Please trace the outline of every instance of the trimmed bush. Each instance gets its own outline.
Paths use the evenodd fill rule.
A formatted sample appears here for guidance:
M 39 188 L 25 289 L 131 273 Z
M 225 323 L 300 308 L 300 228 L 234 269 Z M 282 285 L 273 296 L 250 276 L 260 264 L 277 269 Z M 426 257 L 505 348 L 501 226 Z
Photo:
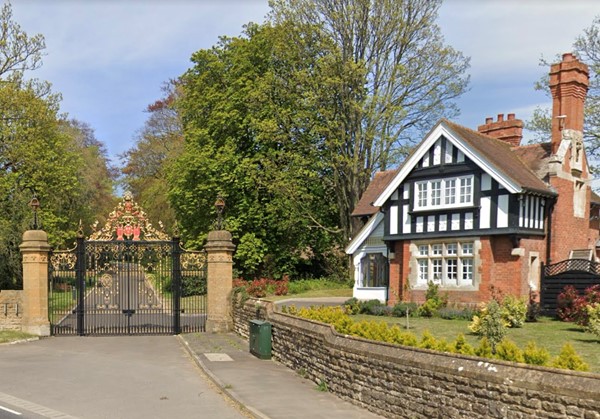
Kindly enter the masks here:
M 507 361 L 515 362 L 524 363 L 524 359 L 523 352 L 516 344 L 508 339 L 504 338 L 496 347 L 495 356 L 499 359 Z
M 475 350 L 472 346 L 467 343 L 465 338 L 463 334 L 459 334 L 456 339 L 451 345 L 450 352 L 467 355 L 475 355 Z
M 408 311 L 410 317 L 416 316 L 418 308 L 417 304 L 413 302 L 400 302 L 395 305 L 392 310 L 392 315 L 395 317 L 405 317 Z
M 447 307 L 442 307 L 437 312 L 438 316 L 444 319 L 453 320 L 467 320 L 472 321 L 474 317 L 478 312 L 470 308 L 463 308 L 463 309 Z
M 546 349 L 537 347 L 534 341 L 530 341 L 526 346 L 523 352 L 523 356 L 525 363 L 533 365 L 544 366 L 548 365 L 550 358 L 550 354 Z
M 572 370 L 579 371 L 589 371 L 589 367 L 581 358 L 575 351 L 572 345 L 568 343 L 563 346 L 558 357 L 555 358 L 552 364 L 553 367 Z

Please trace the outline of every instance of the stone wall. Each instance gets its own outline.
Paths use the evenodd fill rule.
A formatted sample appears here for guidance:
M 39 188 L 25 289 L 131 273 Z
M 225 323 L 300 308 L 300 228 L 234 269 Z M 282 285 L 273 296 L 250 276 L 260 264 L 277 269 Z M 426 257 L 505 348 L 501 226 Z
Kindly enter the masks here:
M 21 330 L 21 325 L 23 308 L 22 297 L 23 290 L 0 290 L 0 330 Z
M 369 341 L 340 335 L 327 325 L 274 312 L 269 306 L 264 315 L 272 324 L 272 351 L 274 359 L 317 383 L 324 381 L 330 391 L 340 397 L 385 417 L 422 418 L 522 418 L 528 417 L 551 418 L 600 418 L 600 375 L 596 374 L 572 372 L 438 352 Z M 248 320 L 256 316 L 256 300 L 250 299 L 240 306 L 233 307 L 234 330 L 243 336 L 248 336 Z

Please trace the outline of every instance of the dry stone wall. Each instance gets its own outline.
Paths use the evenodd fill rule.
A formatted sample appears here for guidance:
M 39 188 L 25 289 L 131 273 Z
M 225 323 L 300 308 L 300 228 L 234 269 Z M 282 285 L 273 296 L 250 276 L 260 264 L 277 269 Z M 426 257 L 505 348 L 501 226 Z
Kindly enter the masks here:
M 22 312 L 23 310 L 22 297 L 23 290 L 0 290 L 0 330 L 21 330 Z
M 600 374 L 572 372 L 438 352 L 381 343 L 340 335 L 327 325 L 274 312 L 269 308 L 265 316 L 272 324 L 272 351 L 274 359 L 317 383 L 325 382 L 329 390 L 340 397 L 383 416 L 393 418 L 573 418 L 600 419 Z M 256 300 L 251 299 L 233 308 L 235 332 L 243 336 L 248 337 L 248 321 L 256 315 Z

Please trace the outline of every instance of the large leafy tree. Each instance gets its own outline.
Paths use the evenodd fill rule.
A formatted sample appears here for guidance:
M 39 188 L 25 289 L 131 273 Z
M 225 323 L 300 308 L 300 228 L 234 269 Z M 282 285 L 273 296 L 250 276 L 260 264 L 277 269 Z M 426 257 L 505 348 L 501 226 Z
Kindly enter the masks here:
M 317 32 L 305 30 L 305 36 L 290 38 L 290 34 L 298 29 L 289 26 L 249 25 L 243 38 L 222 38 L 220 44 L 210 50 L 200 50 L 192 56 L 193 66 L 181 79 L 182 94 L 177 106 L 182 118 L 186 140 L 183 153 L 170 172 L 170 196 L 187 237 L 201 241 L 215 219 L 212 205 L 218 193 L 225 195 L 227 227 L 233 232 L 238 246 L 236 254 L 237 267 L 243 275 L 320 274 L 327 273 L 323 255 L 334 246 L 339 236 L 336 225 L 335 202 L 331 200 L 332 193 L 329 167 L 322 149 L 323 135 L 321 123 L 331 111 L 327 104 L 332 100 L 327 89 L 329 74 L 320 70 L 328 64 L 332 44 Z M 291 48 L 291 38 L 300 41 Z
M 360 224 L 349 216 L 365 189 L 374 171 L 395 166 L 420 137 L 441 117 L 453 117 L 459 112 L 453 100 L 466 91 L 469 77 L 465 75 L 470 60 L 446 44 L 436 23 L 437 14 L 442 2 L 436 0 L 272 0 L 271 21 L 277 23 L 292 22 L 295 27 L 317 27 L 337 48 L 327 71 L 330 79 L 336 82 L 329 86 L 335 102 L 330 104 L 329 113 L 322 122 L 328 131 L 325 144 L 339 215 L 340 225 L 346 237 L 355 235 Z
M 600 16 L 597 16 L 588 28 L 584 29 L 582 34 L 578 36 L 573 45 L 573 50 L 578 57 L 589 66 L 590 76 L 590 83 L 584 111 L 584 140 L 588 156 L 592 161 L 593 171 L 598 171 L 598 161 L 600 157 Z M 533 132 L 535 141 L 549 141 L 551 130 L 551 109 L 539 107 L 535 110 L 531 119 L 527 123 L 527 128 Z M 545 91 L 550 96 L 548 85 L 548 76 L 544 75 L 536 84 L 536 89 Z M 541 60 L 540 65 L 547 69 L 550 64 L 547 60 Z M 556 60 L 561 61 L 558 55 Z
M 163 90 L 165 94 L 163 98 L 148 106 L 147 110 L 149 117 L 135 139 L 135 145 L 124 153 L 121 158 L 124 163 L 122 170 L 124 186 L 133 193 L 137 200 L 147 212 L 151 220 L 163 221 L 166 231 L 173 231 L 175 220 L 175 214 L 167 198 L 168 192 L 167 173 L 172 162 L 181 154 L 183 147 L 183 132 L 179 115 L 174 106 L 177 95 L 177 84 L 173 81 L 165 85 Z
M 63 246 L 73 239 L 80 219 L 85 223 L 91 223 L 92 214 L 106 202 L 112 191 L 111 176 L 107 158 L 100 142 L 94 139 L 89 127 L 75 121 L 64 121 L 59 116 L 59 96 L 51 93 L 49 83 L 25 79 L 25 72 L 39 67 L 44 48 L 44 41 L 41 35 L 30 37 L 12 19 L 10 4 L 6 2 L 0 10 L 0 288 L 19 287 L 21 266 L 19 248 L 23 231 L 31 227 L 33 216 L 28 204 L 34 194 L 38 197 L 42 205 L 39 216 L 42 227 L 48 232 L 50 243 L 55 246 Z

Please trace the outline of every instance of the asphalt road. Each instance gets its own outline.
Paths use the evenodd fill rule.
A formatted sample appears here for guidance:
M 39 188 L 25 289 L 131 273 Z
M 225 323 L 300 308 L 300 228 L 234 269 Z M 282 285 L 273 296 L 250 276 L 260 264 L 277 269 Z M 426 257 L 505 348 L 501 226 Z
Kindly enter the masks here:
M 71 337 L 49 338 L 34 342 L 0 346 L 0 418 L 99 418 L 239 418 L 244 417 L 219 391 L 213 384 L 206 379 L 181 347 L 175 336 L 121 336 L 117 337 Z

